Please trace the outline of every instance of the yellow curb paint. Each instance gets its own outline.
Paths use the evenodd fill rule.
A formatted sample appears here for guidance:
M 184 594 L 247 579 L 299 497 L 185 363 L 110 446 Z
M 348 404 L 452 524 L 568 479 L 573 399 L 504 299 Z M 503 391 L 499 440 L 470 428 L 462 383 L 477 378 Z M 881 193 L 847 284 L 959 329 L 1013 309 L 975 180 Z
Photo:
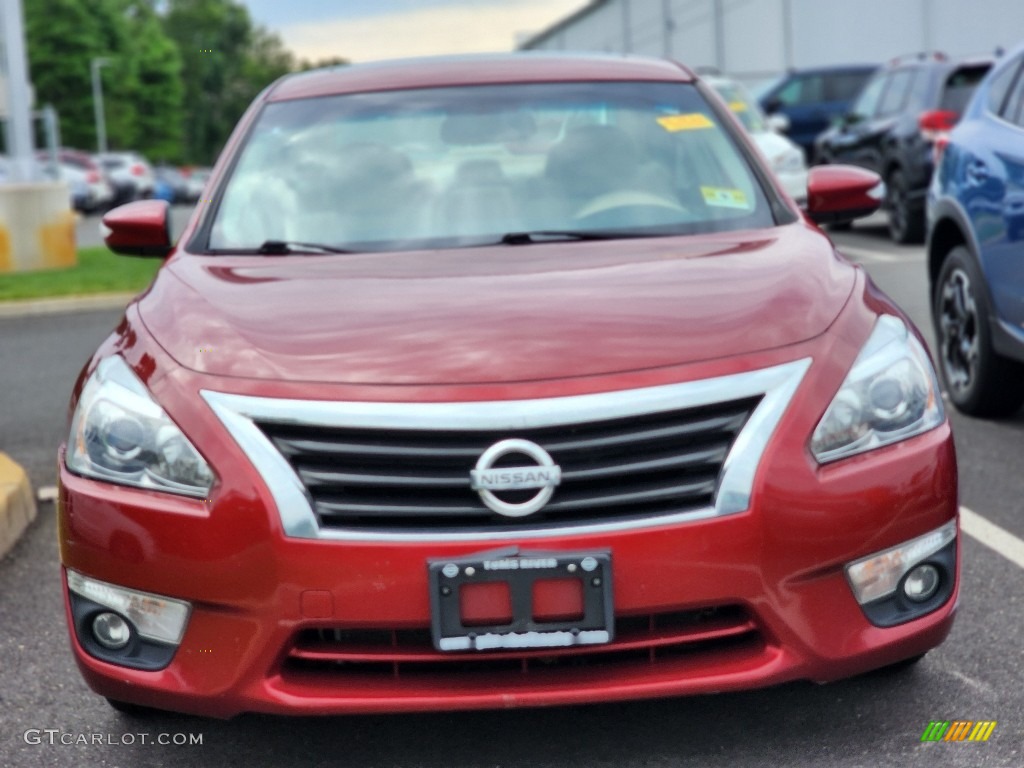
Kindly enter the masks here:
M 76 266 L 77 256 L 75 238 L 75 220 L 73 212 L 69 211 L 60 212 L 51 222 L 41 226 L 39 230 L 40 247 L 42 254 L 44 268 L 60 268 Z
M 13 546 L 27 527 L 36 518 L 37 510 L 30 484 L 24 470 L 4 453 L 0 453 L 0 557 L 6 554 Z
M 11 248 L 10 235 L 6 227 L 0 226 L 0 273 L 7 273 L 13 271 L 13 262 L 11 252 Z

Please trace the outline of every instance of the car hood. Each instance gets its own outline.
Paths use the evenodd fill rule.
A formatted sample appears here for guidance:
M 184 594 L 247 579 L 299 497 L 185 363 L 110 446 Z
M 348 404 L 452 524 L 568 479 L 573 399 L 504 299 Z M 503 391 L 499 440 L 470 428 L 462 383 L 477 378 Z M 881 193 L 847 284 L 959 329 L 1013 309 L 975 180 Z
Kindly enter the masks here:
M 801 222 L 768 230 L 700 236 L 471 248 L 440 251 L 313 256 L 196 256 L 181 252 L 167 263 L 138 305 L 143 321 L 160 345 L 184 367 L 218 376 L 360 384 L 457 384 L 532 381 L 643 370 L 739 355 L 791 345 L 824 333 L 840 311 L 855 284 L 854 268 L 836 255 L 829 241 L 818 231 Z

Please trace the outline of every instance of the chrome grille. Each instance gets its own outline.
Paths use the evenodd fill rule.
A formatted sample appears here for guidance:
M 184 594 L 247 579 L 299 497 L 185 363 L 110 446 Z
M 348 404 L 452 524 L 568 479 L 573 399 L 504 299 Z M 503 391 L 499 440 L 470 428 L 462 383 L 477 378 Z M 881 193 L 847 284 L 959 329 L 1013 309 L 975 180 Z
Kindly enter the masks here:
M 493 513 L 470 487 L 470 471 L 481 454 L 494 443 L 512 437 L 530 440 L 545 449 L 562 469 L 562 481 L 550 502 L 528 519 L 532 528 L 656 517 L 712 506 L 721 469 L 736 437 L 761 398 L 754 397 L 706 406 L 587 423 L 518 430 L 514 433 L 492 430 L 416 430 L 349 428 L 297 425 L 260 421 L 255 423 L 288 461 L 308 492 L 321 527 L 397 531 L 514 530 L 523 523 Z M 522 464 L 521 457 L 506 457 L 505 465 Z M 503 495 L 516 502 L 514 492 Z M 526 499 L 536 492 L 524 491 Z
M 572 534 L 629 530 L 734 514 L 748 509 L 760 459 L 812 362 L 808 357 L 773 366 L 718 377 L 633 389 L 533 399 L 453 402 L 405 402 L 279 399 L 205 390 L 200 393 L 261 476 L 271 494 L 286 537 L 346 541 L 521 541 Z M 470 490 L 469 472 L 486 447 L 519 434 L 546 446 L 572 478 L 544 510 L 513 522 L 493 518 Z

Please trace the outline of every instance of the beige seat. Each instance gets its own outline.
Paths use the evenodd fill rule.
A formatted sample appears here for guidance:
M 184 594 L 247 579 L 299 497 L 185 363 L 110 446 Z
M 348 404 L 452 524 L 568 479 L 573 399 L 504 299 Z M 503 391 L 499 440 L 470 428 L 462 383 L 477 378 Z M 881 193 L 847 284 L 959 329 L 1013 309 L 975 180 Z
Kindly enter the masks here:
M 523 228 L 523 221 L 517 200 L 497 160 L 482 158 L 475 158 L 459 164 L 450 187 L 437 199 L 434 216 L 434 229 L 439 235 L 460 237 L 486 235 L 498 235 Z

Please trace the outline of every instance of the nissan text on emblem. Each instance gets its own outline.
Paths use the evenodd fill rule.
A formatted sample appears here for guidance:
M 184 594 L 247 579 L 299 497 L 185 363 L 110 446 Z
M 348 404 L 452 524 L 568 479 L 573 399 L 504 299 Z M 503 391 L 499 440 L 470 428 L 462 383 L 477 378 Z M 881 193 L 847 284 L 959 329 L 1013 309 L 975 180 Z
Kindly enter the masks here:
M 482 454 L 471 472 L 471 487 L 479 493 L 483 502 L 493 511 L 508 517 L 523 517 L 540 510 L 550 499 L 561 480 L 561 469 L 544 449 L 532 442 L 521 439 L 507 439 L 494 444 Z M 518 503 L 506 502 L 496 496 L 495 492 L 531 489 L 538 488 L 538 493 L 529 500 Z M 497 468 L 493 467 L 499 459 L 510 454 L 521 454 L 531 459 L 533 464 Z

